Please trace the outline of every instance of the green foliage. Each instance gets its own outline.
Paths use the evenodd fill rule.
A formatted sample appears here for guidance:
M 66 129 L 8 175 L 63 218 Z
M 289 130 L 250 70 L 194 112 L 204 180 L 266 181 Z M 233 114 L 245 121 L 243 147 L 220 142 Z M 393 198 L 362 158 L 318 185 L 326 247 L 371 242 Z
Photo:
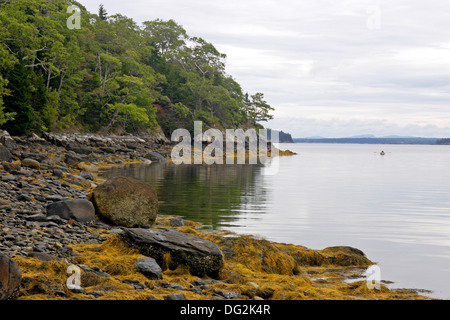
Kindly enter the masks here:
M 7 85 L 7 80 L 0 76 L 0 126 L 4 125 L 6 122 L 14 120 L 14 118 L 16 114 L 15 112 L 5 112 L 4 110 L 3 101 L 3 97 L 9 95 L 10 91 L 4 87 Z
M 107 13 L 105 9 L 103 4 L 100 4 L 99 7 L 99 11 L 98 15 L 100 19 L 106 21 L 107 19 Z
M 275 109 L 269 105 L 264 99 L 264 94 L 259 92 L 251 96 L 251 101 L 246 94 L 245 110 L 246 108 L 247 117 L 255 126 L 258 121 L 268 121 L 274 117 L 269 113 Z
M 271 107 L 257 93 L 248 104 L 239 84 L 225 72 L 225 55 L 221 53 L 210 43 L 199 37 L 189 37 L 185 29 L 173 20 L 164 21 L 160 19 L 145 22 L 140 27 L 131 19 L 120 14 L 108 15 L 104 6 L 100 5 L 98 14 L 91 14 L 78 2 L 65 0 L 16 0 L 2 2 L 0 13 L 0 124 L 15 135 L 37 130 L 67 129 L 106 132 L 149 132 L 161 126 L 166 134 L 179 127 L 191 128 L 193 120 L 203 120 L 206 126 L 223 127 L 255 126 L 257 121 L 264 121 L 270 118 Z M 67 19 L 72 15 L 66 11 L 71 4 L 80 7 L 81 29 L 71 29 L 67 27 Z

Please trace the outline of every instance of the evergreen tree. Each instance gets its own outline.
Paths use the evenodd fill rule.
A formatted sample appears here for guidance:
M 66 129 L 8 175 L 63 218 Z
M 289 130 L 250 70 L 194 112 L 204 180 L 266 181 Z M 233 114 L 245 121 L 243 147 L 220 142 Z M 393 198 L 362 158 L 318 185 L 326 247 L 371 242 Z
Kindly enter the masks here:
M 98 15 L 101 20 L 106 21 L 107 19 L 107 13 L 105 9 L 103 4 L 100 4 L 99 7 Z
M 6 122 L 3 127 L 12 134 L 16 134 L 18 135 L 26 133 L 32 128 L 34 117 L 34 113 L 31 104 L 31 93 L 30 72 L 29 68 L 25 68 L 23 63 L 18 63 L 8 72 L 8 83 L 7 88 L 11 93 L 3 98 L 4 107 L 6 113 L 15 112 L 14 120 Z

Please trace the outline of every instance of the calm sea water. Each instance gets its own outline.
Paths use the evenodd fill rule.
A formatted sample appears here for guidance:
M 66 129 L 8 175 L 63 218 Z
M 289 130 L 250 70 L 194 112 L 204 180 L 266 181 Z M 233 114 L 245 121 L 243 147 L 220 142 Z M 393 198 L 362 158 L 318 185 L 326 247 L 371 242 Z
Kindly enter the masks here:
M 157 191 L 160 202 L 160 214 L 173 214 L 211 225 L 216 228 L 224 228 L 240 233 L 259 235 L 273 241 L 298 244 L 314 249 L 322 249 L 329 246 L 346 245 L 361 249 L 369 258 L 380 266 L 382 279 L 395 282 L 389 287 L 398 288 L 415 288 L 432 290 L 431 297 L 450 299 L 450 146 L 329 144 L 282 144 L 280 149 L 289 149 L 299 154 L 295 156 L 281 157 L 279 171 L 274 175 L 263 175 L 261 165 L 219 165 L 213 166 L 160 164 L 129 166 L 107 170 L 101 174 L 108 176 L 126 175 L 151 183 Z M 386 151 L 384 157 L 379 154 L 380 150 Z

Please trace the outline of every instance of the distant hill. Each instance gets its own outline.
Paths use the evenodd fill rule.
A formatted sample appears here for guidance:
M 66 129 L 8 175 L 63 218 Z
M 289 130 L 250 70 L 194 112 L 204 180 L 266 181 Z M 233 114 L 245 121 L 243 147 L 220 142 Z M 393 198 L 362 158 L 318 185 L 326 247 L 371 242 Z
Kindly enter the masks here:
M 446 144 L 450 144 L 450 139 L 427 138 L 415 137 L 356 137 L 349 137 L 347 138 L 317 138 L 313 139 L 309 138 L 295 138 L 292 140 L 296 143 L 342 143 L 365 144 L 420 144 L 425 145 Z M 441 141 L 441 144 L 436 142 Z
M 291 134 L 283 132 L 283 131 L 268 129 L 267 130 L 267 135 L 268 139 L 271 139 L 271 132 L 273 131 L 277 131 L 279 135 L 279 142 L 282 143 L 294 143 L 293 139 L 291 135 Z
M 436 144 L 441 145 L 450 145 L 450 139 L 448 138 L 444 139 L 440 139 L 436 141 Z

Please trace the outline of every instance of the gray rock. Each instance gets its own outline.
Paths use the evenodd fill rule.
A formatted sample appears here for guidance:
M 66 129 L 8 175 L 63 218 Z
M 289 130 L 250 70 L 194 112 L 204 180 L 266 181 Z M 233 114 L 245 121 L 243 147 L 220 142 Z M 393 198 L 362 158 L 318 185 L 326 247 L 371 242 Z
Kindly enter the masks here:
M 25 217 L 26 220 L 31 221 L 39 221 L 41 222 L 46 221 L 47 217 L 45 214 L 41 213 L 37 213 L 37 214 L 26 216 Z
M 237 299 L 242 297 L 241 294 L 238 293 L 233 291 L 229 291 L 231 292 L 227 292 L 223 293 L 223 296 L 227 299 Z
M 95 297 L 93 298 L 98 298 L 104 295 L 102 292 L 96 291 L 91 291 L 84 293 L 87 295 L 91 295 Z
M 24 201 L 29 202 L 33 201 L 33 197 L 29 195 L 23 193 L 19 195 L 18 198 L 19 201 Z
M 47 253 L 41 252 L 29 252 L 28 255 L 28 257 L 34 258 L 39 260 L 44 261 L 58 260 L 59 259 L 55 256 Z
M 71 257 L 73 254 L 73 249 L 71 247 L 66 246 L 62 247 L 62 248 L 58 250 L 58 254 L 61 256 L 66 257 Z
M 55 215 L 67 220 L 74 219 L 79 222 L 89 222 L 95 220 L 95 209 L 93 205 L 90 201 L 81 199 L 69 199 L 61 201 L 55 202 L 48 204 L 46 208 L 48 217 Z
M 0 161 L 4 161 L 8 162 L 10 161 L 12 156 L 8 149 L 1 143 L 0 144 Z
M 35 160 L 39 162 L 41 162 L 49 158 L 48 157 L 46 154 L 45 154 L 30 152 L 22 152 L 21 157 L 22 159 L 26 159 L 27 158 Z
M 2 181 L 14 181 L 18 179 L 19 178 L 15 175 L 2 175 L 1 178 Z
M 79 293 L 83 294 L 85 293 L 85 289 L 84 289 L 81 287 L 72 287 L 68 289 L 72 290 L 70 291 L 74 293 Z
M 187 226 L 188 224 L 186 220 L 181 218 L 182 217 L 176 217 L 172 219 L 171 220 L 170 222 L 171 226 L 178 227 L 183 226 Z
M 212 284 L 212 281 L 208 280 L 197 279 L 193 281 L 190 283 L 194 286 L 201 286 L 205 285 Z
M 24 176 L 29 177 L 35 174 L 33 172 L 32 170 L 29 170 L 22 168 L 21 167 L 19 171 L 14 171 L 13 173 L 17 175 L 21 175 Z
M 78 154 L 88 155 L 92 153 L 93 151 L 92 149 L 82 144 L 80 144 L 69 142 L 71 143 L 67 143 L 65 146 L 66 149 L 69 150 L 76 152 Z
M 127 283 L 125 284 L 135 285 L 140 283 L 140 281 L 135 279 L 124 279 L 120 281 L 122 282 L 120 283 Z
M 184 294 L 182 293 L 177 293 L 175 294 L 169 294 L 165 296 L 164 295 L 164 300 L 186 300 L 186 298 Z
M 80 172 L 79 175 L 81 177 L 88 180 L 94 180 L 94 177 L 92 173 L 87 171 L 82 171 L 84 172 Z
M 120 236 L 131 246 L 136 248 L 144 255 L 154 258 L 159 265 L 163 265 L 163 256 L 168 253 L 171 259 L 169 268 L 173 270 L 180 264 L 188 266 L 191 274 L 201 277 L 205 275 L 213 277 L 217 277 L 218 273 L 224 262 L 222 253 L 215 243 L 195 236 L 182 233 L 172 229 L 152 229 L 130 228 L 125 230 Z
M 65 162 L 70 166 L 75 164 L 83 160 L 85 158 L 75 153 L 70 152 L 65 155 Z
M 155 162 L 166 162 L 166 158 L 165 160 L 164 156 L 157 152 L 150 152 L 145 155 L 145 158 Z
M 203 293 L 201 289 L 197 287 L 194 287 L 189 290 L 189 291 L 199 294 L 203 294 Z
M 52 171 L 53 175 L 57 177 L 62 178 L 64 174 L 63 175 L 63 171 L 57 168 L 54 168 Z
M 60 195 L 54 194 L 55 195 L 50 195 L 45 198 L 49 201 L 61 201 L 65 199 L 64 197 Z
M 183 286 L 179 284 L 173 283 L 166 283 L 168 284 L 163 284 L 162 287 L 164 288 L 168 288 L 181 291 L 185 291 L 187 290 L 186 287 Z
M 28 141 L 31 142 L 37 143 L 41 143 L 45 142 L 45 139 L 44 139 L 40 137 L 35 133 L 33 133 L 28 137 Z
M 135 266 L 136 270 L 146 276 L 147 278 L 152 279 L 161 279 L 162 277 L 162 272 L 161 268 L 157 263 L 155 259 L 148 257 L 146 258 L 138 259 L 135 264 Z
M 16 144 L 14 140 L 7 131 L 3 130 L 0 130 L 0 143 L 5 147 L 10 150 L 12 150 L 16 149 Z

